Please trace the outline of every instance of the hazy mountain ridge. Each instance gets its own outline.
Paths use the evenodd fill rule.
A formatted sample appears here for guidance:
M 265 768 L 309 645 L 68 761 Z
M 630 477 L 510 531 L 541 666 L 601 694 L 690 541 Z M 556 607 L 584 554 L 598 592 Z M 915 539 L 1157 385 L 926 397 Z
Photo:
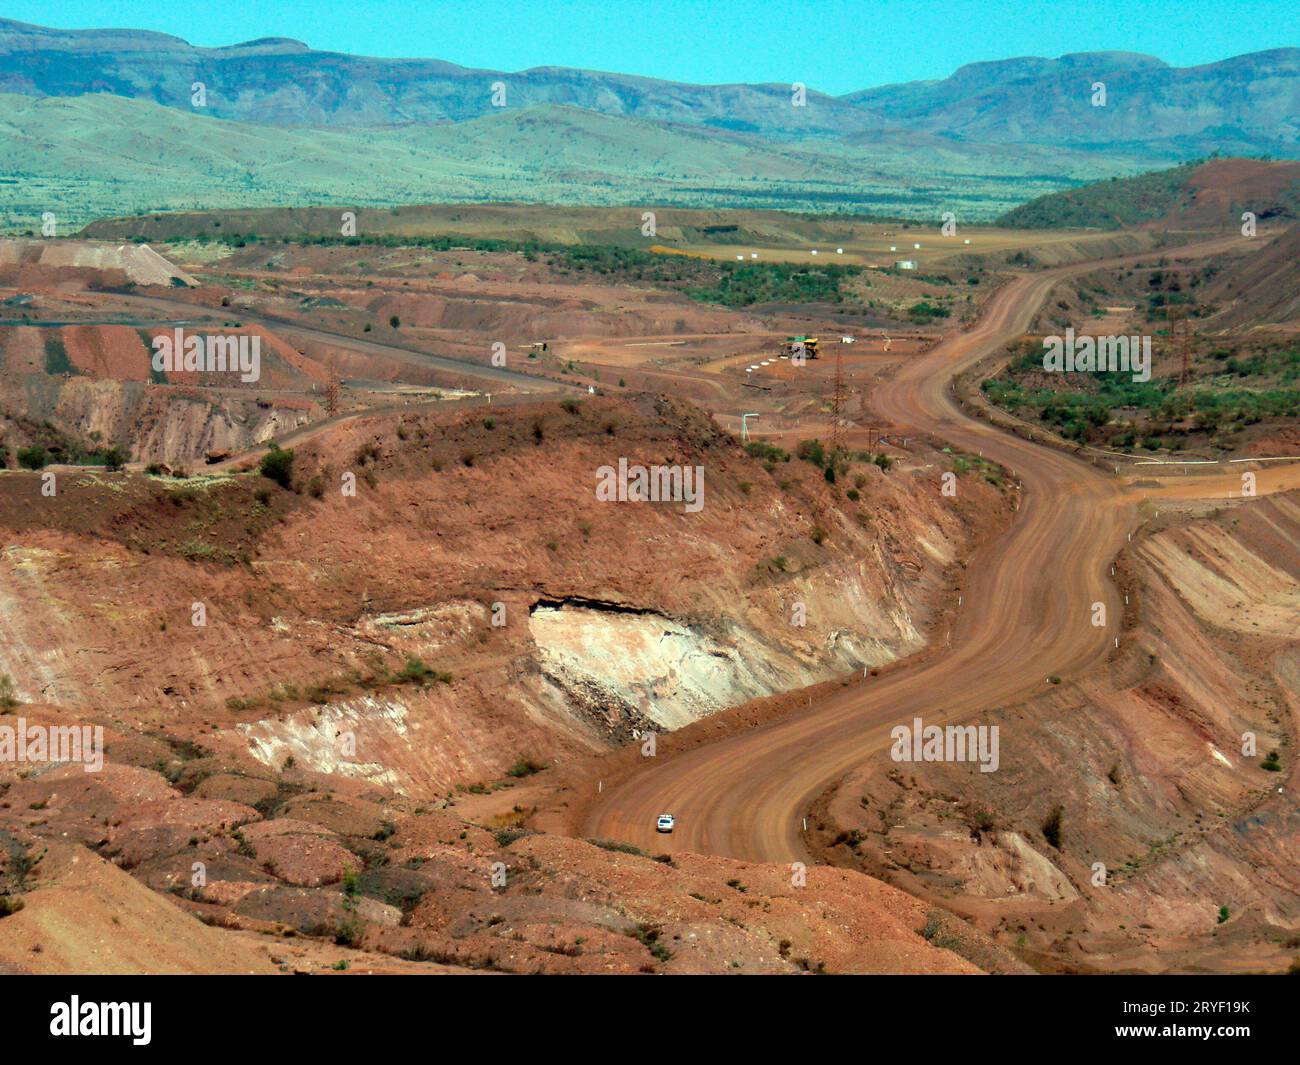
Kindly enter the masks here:
M 206 93 L 205 112 L 215 117 L 272 125 L 372 126 L 469 120 L 499 111 L 492 103 L 494 83 L 504 83 L 508 107 L 560 103 L 608 114 L 792 136 L 829 135 L 875 127 L 882 124 L 869 110 L 809 89 L 807 107 L 792 107 L 790 85 L 690 85 L 637 76 L 544 66 L 517 73 L 474 69 L 435 59 L 385 59 L 315 51 L 300 42 L 268 38 L 224 48 L 196 48 L 175 37 L 121 31 L 51 31 L 0 21 L 0 91 L 42 96 L 69 96 L 97 90 L 191 110 L 191 85 L 202 82 Z
M 807 107 L 792 106 L 791 86 L 783 84 L 693 85 L 633 75 L 549 66 L 517 72 L 471 69 L 438 59 L 387 59 L 319 51 L 291 38 L 265 38 L 220 48 L 199 48 L 170 35 L 130 30 L 57 30 L 0 20 L 0 91 L 37 96 L 65 96 L 102 91 L 191 111 L 191 85 L 200 81 L 206 89 L 205 114 L 260 124 L 295 126 L 368 126 L 465 121 L 501 110 L 492 103 L 493 84 L 503 83 L 509 108 L 558 103 L 604 114 L 758 133 L 778 137 L 846 137 L 898 128 L 979 142 L 1060 144 L 1174 160 L 1215 151 L 1300 156 L 1300 48 L 1273 49 L 1188 68 L 1173 67 L 1153 56 L 1122 52 L 1074 53 L 1055 58 L 1026 57 L 966 64 L 947 78 L 870 88 L 838 97 L 807 88 Z M 1092 85 L 1100 80 L 1107 88 L 1106 106 L 1092 106 Z
M 844 98 L 890 116 L 898 124 L 934 133 L 944 133 L 990 143 L 1060 143 L 1085 149 L 1145 145 L 1178 153 L 1247 152 L 1300 156 L 1300 47 L 1247 54 L 1196 67 L 1175 68 L 1152 56 L 1119 52 L 1070 54 L 1057 59 L 1025 58 L 966 65 L 941 81 L 917 82 L 865 90 Z M 1105 85 L 1105 104 L 1093 106 L 1094 84 Z

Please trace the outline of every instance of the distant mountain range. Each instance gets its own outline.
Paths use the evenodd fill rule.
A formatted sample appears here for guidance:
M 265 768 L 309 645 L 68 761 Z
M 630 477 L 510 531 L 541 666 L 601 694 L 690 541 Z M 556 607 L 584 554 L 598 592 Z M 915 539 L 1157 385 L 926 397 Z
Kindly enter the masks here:
M 41 96 L 71 96 L 98 91 L 190 110 L 192 84 L 205 85 L 208 115 L 272 126 L 375 126 L 417 123 L 459 122 L 501 112 L 492 102 L 494 83 L 503 83 L 507 108 L 560 104 L 611 115 L 768 134 L 800 136 L 861 131 L 880 124 L 868 109 L 810 90 L 805 107 L 793 107 L 790 85 L 702 86 L 550 66 L 517 73 L 465 68 L 435 59 L 382 59 L 316 51 L 301 42 L 281 38 L 256 40 L 224 48 L 196 48 L 181 39 L 153 32 L 124 30 L 53 30 L 0 20 L 0 92 Z
M 0 20 L 0 91 L 34 96 L 73 96 L 98 91 L 189 110 L 193 83 L 205 85 L 208 114 L 270 126 L 363 126 L 460 121 L 493 114 L 492 85 L 504 84 L 507 107 L 561 104 L 605 114 L 781 136 L 845 136 L 890 128 L 907 129 L 980 142 L 1064 144 L 1089 148 L 1151 148 L 1196 154 L 1248 152 L 1300 156 L 1300 47 L 1264 51 L 1191 68 L 1174 68 L 1155 57 L 1125 52 L 1079 53 L 1054 59 L 1024 58 L 969 64 L 945 79 L 879 87 L 836 98 L 808 89 L 805 107 L 793 106 L 789 84 L 698 85 L 559 67 L 540 67 L 516 73 L 471 69 L 436 59 L 380 59 L 313 50 L 300 41 L 272 37 L 221 48 L 200 48 L 166 34 L 131 30 L 56 30 Z M 1093 84 L 1105 84 L 1106 104 L 1093 106 Z
M 1024 58 L 966 65 L 946 79 L 870 89 L 840 98 L 868 108 L 910 129 L 991 143 L 1030 143 L 1057 144 L 1088 150 L 1147 150 L 1171 159 L 1213 154 L 1300 157 L 1300 47 L 1254 53 L 1196 67 L 1175 68 L 1152 56 L 1120 52 L 1071 54 L 1056 59 Z M 1104 86 L 1104 104 L 1093 106 L 1093 85 Z
M 970 64 L 941 80 L 886 86 L 835 97 L 807 88 L 805 106 L 795 106 L 788 84 L 697 85 L 549 66 L 516 73 L 470 69 L 435 59 L 383 59 L 317 51 L 298 41 L 271 37 L 222 48 L 200 48 L 166 34 L 134 30 L 57 30 L 0 20 L 0 209 L 21 215 L 44 204 L 77 216 L 167 208 L 355 200 L 373 203 L 509 199 L 768 207 L 929 215 L 944 205 L 984 219 L 1039 194 L 1217 153 L 1300 157 L 1300 48 L 1261 52 L 1198 67 L 1174 68 L 1151 56 L 1108 52 Z M 1093 106 L 1096 82 L 1105 84 L 1105 106 Z M 202 107 L 193 104 L 193 84 L 203 85 Z

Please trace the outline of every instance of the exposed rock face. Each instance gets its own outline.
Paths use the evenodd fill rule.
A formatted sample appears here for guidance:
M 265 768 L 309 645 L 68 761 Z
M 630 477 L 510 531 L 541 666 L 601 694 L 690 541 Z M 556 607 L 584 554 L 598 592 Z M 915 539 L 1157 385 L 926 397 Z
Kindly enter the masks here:
M 166 464 L 179 468 L 200 466 L 208 454 L 226 454 L 261 444 L 281 434 L 306 425 L 324 413 L 317 404 L 294 399 L 270 401 L 251 395 L 246 398 L 236 395 L 216 398 L 196 392 L 179 394 L 175 389 L 116 381 L 73 378 L 60 385 L 52 414 L 70 431 L 86 436 L 96 432 L 100 440 L 121 441 L 135 461 Z
M 200 463 L 211 454 L 223 454 L 257 445 L 322 417 L 328 370 L 264 327 L 233 322 L 177 327 L 155 325 L 149 313 L 122 311 L 120 316 L 137 324 L 65 324 L 64 315 L 76 319 L 94 306 L 90 292 L 164 286 L 168 292 L 198 285 L 196 279 L 145 245 L 73 241 L 0 241 L 0 284 L 26 287 L 23 319 L 32 300 L 41 306 L 48 325 L 0 324 L 0 450 L 11 452 L 35 442 L 45 446 L 52 431 L 85 449 L 118 445 L 135 461 L 181 468 Z M 231 338 L 256 349 L 258 356 L 254 373 L 182 370 L 159 371 L 153 363 L 155 337 L 173 337 L 175 328 L 206 338 Z
M 793 459 L 768 472 L 692 408 L 645 398 L 632 404 L 594 399 L 571 412 L 555 402 L 499 412 L 488 429 L 480 413 L 380 416 L 341 425 L 299 449 L 294 475 L 303 494 L 286 493 L 257 476 L 187 485 L 69 473 L 58 496 L 35 510 L 26 499 L 35 475 L 0 478 L 1 509 L 16 541 L 0 557 L 0 605 L 11 620 L 0 639 L 0 672 L 12 676 L 21 696 L 160 722 L 180 719 L 195 738 L 215 734 L 273 768 L 286 761 L 412 795 L 442 794 L 447 787 L 498 777 L 523 757 L 546 763 L 564 754 L 606 749 L 646 730 L 667 731 L 742 701 L 889 662 L 916 649 L 946 568 L 982 522 L 1011 508 L 996 488 L 974 481 L 959 508 L 931 503 L 912 473 L 862 466 L 859 502 L 831 493 L 816 467 Z M 706 503 L 697 514 L 674 505 L 601 503 L 595 496 L 596 470 L 623 453 L 644 458 L 675 454 L 707 468 Z M 343 473 L 357 476 L 357 495 L 341 494 Z M 408 659 L 425 663 L 430 673 L 404 675 Z
M 817 645 L 804 638 L 793 624 L 788 634 L 763 632 L 732 623 L 714 626 L 716 633 L 653 613 L 631 614 L 568 606 L 535 608 L 528 621 L 544 676 L 594 715 L 604 717 L 617 732 L 632 729 L 671 730 L 736 703 L 810 684 L 881 660 L 879 636 L 868 643 L 853 629 L 828 631 Z M 844 614 L 847 622 L 856 604 L 866 600 L 865 588 L 843 588 L 841 598 L 813 593 L 818 610 Z

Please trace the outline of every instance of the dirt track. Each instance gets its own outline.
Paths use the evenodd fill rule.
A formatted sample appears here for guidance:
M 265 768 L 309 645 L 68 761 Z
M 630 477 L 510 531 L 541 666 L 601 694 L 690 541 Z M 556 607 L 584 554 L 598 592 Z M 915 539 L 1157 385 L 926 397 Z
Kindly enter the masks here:
M 1005 536 L 979 550 L 969 563 L 964 602 L 943 654 L 839 690 L 803 711 L 654 764 L 614 786 L 586 810 L 580 826 L 585 837 L 623 839 L 653 850 L 715 853 L 756 861 L 807 860 L 801 821 L 818 795 L 856 764 L 890 745 L 890 729 L 919 715 L 929 725 L 961 719 L 978 723 L 980 713 L 1043 691 L 1051 674 L 1067 679 L 1088 670 L 1101 670 L 1120 630 L 1120 597 L 1107 578 L 1110 562 L 1138 522 L 1137 496 L 1122 482 L 1064 453 L 1021 440 L 962 413 L 948 395 L 951 378 L 1024 331 L 1056 281 L 1079 267 L 1018 278 L 995 295 L 978 323 L 907 365 L 872 397 L 876 412 L 888 421 L 924 429 L 968 451 L 978 451 L 1014 471 L 1024 488 L 1018 519 Z M 674 813 L 678 824 L 672 836 L 656 835 L 653 819 L 662 811 Z M 1091 625 L 1091 603 L 1107 603 L 1107 627 Z M 937 470 L 931 491 L 940 493 Z
M 528 374 L 448 356 L 441 356 L 394 344 L 364 339 L 330 331 L 276 315 L 253 313 L 241 308 L 237 314 L 241 321 L 252 322 L 287 335 L 293 335 L 426 368 L 430 367 L 463 374 L 469 377 L 516 387 L 532 392 L 555 392 L 575 390 L 573 386 Z M 145 314 L 130 324 L 147 325 L 159 320 L 157 315 L 169 316 L 168 321 L 185 314 L 185 321 L 203 320 L 215 323 L 223 318 L 222 312 L 196 304 L 154 296 L 121 296 L 122 303 L 156 313 L 152 316 Z

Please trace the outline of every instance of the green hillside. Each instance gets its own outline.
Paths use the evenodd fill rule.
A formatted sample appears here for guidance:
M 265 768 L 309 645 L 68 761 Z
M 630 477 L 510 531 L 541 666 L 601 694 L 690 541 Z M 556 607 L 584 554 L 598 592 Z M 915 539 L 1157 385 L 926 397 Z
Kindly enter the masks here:
M 1188 179 L 1200 164 L 1191 163 L 1169 169 L 1125 178 L 1113 177 L 1107 181 L 1045 195 L 1005 213 L 996 221 L 1004 227 L 1030 229 L 1061 228 L 1091 228 L 1113 230 L 1162 218 L 1178 205 L 1185 192 Z
M 568 107 L 538 106 L 453 124 L 341 130 L 286 129 L 226 121 L 105 94 L 43 99 L 0 93 L 0 227 L 21 231 L 38 229 L 43 212 L 54 211 L 65 234 L 96 218 L 165 211 L 314 204 L 347 206 L 508 201 L 538 203 L 757 207 L 933 218 L 949 209 L 974 222 L 1063 185 L 1130 169 L 1126 163 L 1046 149 L 1018 149 L 1014 154 L 984 146 L 882 135 L 866 142 L 819 140 L 787 144 L 742 134 L 603 115 Z

